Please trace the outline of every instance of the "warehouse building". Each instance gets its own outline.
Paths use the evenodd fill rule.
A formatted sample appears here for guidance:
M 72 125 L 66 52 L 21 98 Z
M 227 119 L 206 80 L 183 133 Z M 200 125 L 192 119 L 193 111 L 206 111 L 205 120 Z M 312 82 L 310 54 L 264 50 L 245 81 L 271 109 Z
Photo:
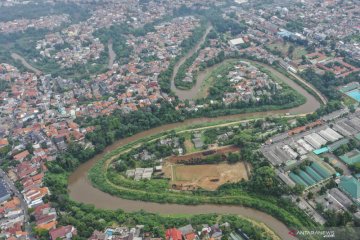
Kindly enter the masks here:
M 332 173 L 327 170 L 326 168 L 315 162 L 312 162 L 310 165 L 305 167 L 305 171 L 303 170 L 299 170 L 295 173 L 296 172 L 291 172 L 289 175 L 290 179 L 294 181 L 297 184 L 302 185 L 306 187 L 309 187 L 314 185 L 332 176 Z
M 315 149 L 322 148 L 320 147 L 328 142 L 317 134 L 316 133 L 312 133 L 310 134 L 305 136 L 304 139 L 307 143 L 308 143 Z
M 319 132 L 319 135 L 325 139 L 330 142 L 334 142 L 342 138 L 342 136 L 335 131 L 330 128 L 326 128 L 328 129 L 322 130 Z
M 349 143 L 349 139 L 345 138 L 341 139 L 329 145 L 328 146 L 330 152 L 333 152 L 334 151 L 343 145 L 345 145 Z
M 309 152 L 314 150 L 314 148 L 309 144 L 302 139 L 300 139 L 296 142 L 301 146 L 305 149 L 305 150 Z
M 358 180 L 351 176 L 344 176 L 340 178 L 342 179 L 341 180 L 339 184 L 339 187 L 342 191 L 359 205 L 360 203 L 360 183 Z
M 341 156 L 340 155 L 340 159 L 348 165 L 352 165 L 356 163 L 359 163 L 360 161 L 360 151 L 356 149 L 353 150 Z
M 331 188 L 329 192 L 329 197 L 330 197 L 344 208 L 346 208 L 350 207 L 353 203 L 348 197 L 337 188 Z

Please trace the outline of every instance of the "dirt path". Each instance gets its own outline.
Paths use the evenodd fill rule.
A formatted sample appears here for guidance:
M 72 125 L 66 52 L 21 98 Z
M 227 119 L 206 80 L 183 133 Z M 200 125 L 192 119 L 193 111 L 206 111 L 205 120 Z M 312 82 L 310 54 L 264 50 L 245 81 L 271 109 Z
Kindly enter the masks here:
M 111 38 L 108 42 L 108 47 L 109 57 L 108 68 L 111 69 L 112 69 L 116 56 L 116 54 L 113 49 L 113 43 Z
M 11 53 L 11 57 L 15 60 L 19 60 L 26 68 L 38 75 L 40 75 L 42 72 L 38 69 L 29 64 L 23 57 L 16 53 Z

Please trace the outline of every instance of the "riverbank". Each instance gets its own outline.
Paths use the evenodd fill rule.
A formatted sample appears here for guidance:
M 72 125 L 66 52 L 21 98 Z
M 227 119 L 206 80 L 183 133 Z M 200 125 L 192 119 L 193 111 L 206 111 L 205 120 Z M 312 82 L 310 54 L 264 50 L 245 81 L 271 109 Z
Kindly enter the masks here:
M 186 61 L 189 58 L 199 50 L 201 46 L 205 41 L 208 34 L 211 31 L 212 27 L 211 25 L 208 25 L 202 37 L 195 46 L 182 57 L 181 57 L 179 61 L 177 61 L 173 68 L 173 70 L 171 78 L 171 90 L 182 100 L 190 99 L 194 97 L 193 92 L 195 91 L 196 93 L 197 86 L 201 85 L 201 81 L 199 81 L 200 75 L 198 78 L 195 84 L 191 89 L 187 90 L 182 90 L 178 88 L 177 87 L 175 83 L 175 78 L 178 73 L 179 69 Z M 190 96 L 189 94 L 190 91 Z M 189 96 L 191 97 L 186 97 Z
M 96 163 L 104 158 L 108 153 L 145 137 L 163 133 L 166 131 L 178 128 L 186 128 L 192 125 L 203 124 L 207 124 L 214 125 L 220 121 L 237 121 L 252 118 L 260 118 L 290 115 L 303 115 L 314 112 L 320 105 L 316 98 L 310 94 L 304 89 L 290 79 L 286 78 L 288 85 L 306 98 L 306 103 L 300 106 L 290 109 L 239 114 L 214 118 L 202 118 L 190 119 L 180 123 L 168 124 L 139 133 L 127 138 L 119 140 L 105 149 L 103 153 L 97 155 L 87 162 L 81 165 L 73 172 L 69 178 L 69 183 L 68 188 L 70 197 L 79 202 L 94 204 L 97 208 L 116 209 L 120 208 L 126 211 L 134 211 L 142 209 L 146 211 L 165 214 L 178 213 L 207 213 L 209 212 L 222 214 L 225 213 L 233 214 L 234 213 L 252 218 L 263 222 L 270 227 L 275 230 L 277 234 L 287 233 L 287 227 L 277 219 L 269 215 L 253 209 L 249 212 L 248 208 L 241 206 L 221 206 L 208 203 L 220 203 L 214 200 L 208 201 L 206 205 L 190 206 L 171 204 L 161 204 L 149 202 L 127 200 L 112 196 L 93 187 L 87 177 L 87 173 Z M 274 70 L 274 74 L 281 76 L 283 75 Z M 259 212 L 258 216 L 255 212 Z M 265 214 L 267 217 L 261 215 Z
M 115 210 L 116 209 L 121 208 L 128 212 L 137 211 L 141 209 L 150 212 L 165 214 L 199 214 L 206 213 L 229 214 L 236 214 L 262 222 L 268 226 L 284 239 L 288 231 L 286 225 L 270 215 L 260 211 L 241 206 L 233 206 L 208 204 L 192 206 L 173 204 L 157 203 L 127 200 L 112 196 L 93 187 L 87 178 L 81 178 L 73 179 L 78 176 L 72 175 L 69 179 L 70 183 L 69 188 L 69 193 L 71 198 L 84 203 L 93 204 L 98 208 L 111 209 Z M 134 137 L 137 138 L 140 136 L 146 141 L 152 141 L 147 135 L 148 131 L 133 136 L 128 139 L 122 139 L 122 145 L 131 144 L 131 146 L 135 146 L 139 144 Z M 76 170 L 88 168 L 84 173 L 86 173 L 93 166 L 86 163 Z M 226 126 L 240 122 L 233 122 L 231 123 L 222 123 L 221 126 Z M 102 154 L 108 157 L 113 155 L 114 151 L 107 154 Z M 199 129 L 209 128 L 218 126 L 205 126 Z M 160 132 L 157 137 L 164 135 Z M 116 150 L 123 150 L 119 148 Z M 187 129 L 181 131 L 187 131 Z M 100 162 L 99 165 L 103 165 Z M 101 177 L 98 174 L 97 177 Z M 128 149 L 129 145 L 126 146 Z
M 248 194 L 247 192 L 242 192 L 237 194 L 229 195 L 225 193 L 219 194 L 194 194 L 185 192 L 161 191 L 154 192 L 148 189 L 141 189 L 127 185 L 118 185 L 109 180 L 107 171 L 110 163 L 120 155 L 128 152 L 132 149 L 140 146 L 141 144 L 156 141 L 170 132 L 162 133 L 150 136 L 146 136 L 135 141 L 130 142 L 109 153 L 101 160 L 96 163 L 89 173 L 89 179 L 94 186 L 99 189 L 112 195 L 127 199 L 147 201 L 161 203 L 169 203 L 173 208 L 173 213 L 184 213 L 188 207 L 193 210 L 193 206 L 184 206 L 187 205 L 208 206 L 212 213 L 222 213 L 217 210 L 218 205 L 213 204 L 229 205 L 238 207 L 237 211 L 241 212 L 248 207 L 254 208 L 260 210 L 277 218 L 284 222 L 289 226 L 301 227 L 305 226 L 309 226 L 310 222 L 304 219 L 298 211 L 296 216 L 289 212 L 291 206 L 285 206 L 284 204 L 282 209 L 278 208 L 276 199 L 269 196 L 264 196 Z M 144 210 L 159 213 L 163 213 L 164 208 L 149 209 L 149 207 L 156 207 L 156 205 L 144 203 L 137 201 L 140 207 L 145 207 Z M 197 131 L 201 128 L 183 130 L 173 129 L 175 133 L 179 134 L 191 131 Z M 235 122 L 238 124 L 248 121 L 248 120 Z M 207 128 L 219 128 L 215 125 Z M 296 211 L 296 208 L 291 211 Z

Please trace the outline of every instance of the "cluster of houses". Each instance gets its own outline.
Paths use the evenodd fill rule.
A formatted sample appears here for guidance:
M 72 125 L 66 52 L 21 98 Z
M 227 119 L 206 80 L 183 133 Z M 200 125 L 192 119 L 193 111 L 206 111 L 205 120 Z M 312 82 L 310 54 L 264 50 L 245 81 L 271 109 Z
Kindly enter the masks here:
M 0 33 L 11 33 L 24 31 L 30 28 L 39 29 L 47 29 L 51 30 L 61 26 L 62 24 L 70 22 L 69 15 L 65 14 L 60 14 L 62 15 L 53 15 L 41 17 L 37 19 L 16 19 L 12 21 L 2 22 L 0 22 Z
M 37 42 L 37 49 L 43 57 L 55 59 L 62 67 L 70 67 L 76 64 L 85 64 L 89 62 L 96 62 L 99 58 L 105 47 L 95 35 L 96 31 L 102 28 L 108 28 L 113 25 L 118 24 L 127 24 L 134 28 L 139 28 L 158 19 L 167 14 L 168 8 L 172 8 L 182 3 L 170 4 L 170 3 L 160 5 L 155 2 L 149 2 L 146 10 L 138 6 L 138 1 L 132 0 L 125 3 L 117 2 L 113 1 L 106 4 L 100 5 L 91 13 L 91 17 L 85 21 L 75 24 L 73 24 L 59 32 L 53 32 L 46 35 L 45 38 Z M 159 43 L 167 44 L 170 43 L 161 37 Z M 190 4 L 190 1 L 183 1 L 183 3 Z M 159 55 L 160 61 L 162 57 L 167 57 Z M 179 29 L 180 34 L 183 29 Z M 180 24 L 178 27 L 183 26 Z M 170 42 L 175 39 L 170 40 Z
M 19 198 L 15 196 L 11 196 L 9 190 L 5 190 L 3 183 L 0 182 L 0 228 L 1 230 L 0 237 L 13 237 L 13 239 L 26 239 L 28 233 L 23 231 L 23 228 L 25 219 L 25 215 Z
M 46 162 L 55 160 L 58 153 L 67 149 L 67 145 L 70 140 L 84 143 L 84 137 L 86 133 L 92 131 L 94 128 L 80 129 L 79 125 L 74 122 L 76 108 L 73 108 L 73 114 L 67 114 L 61 98 L 53 95 L 52 89 L 42 85 L 43 76 L 38 76 L 32 73 L 21 73 L 13 66 L 6 64 L 0 64 L 0 79 L 9 83 L 9 88 L 0 93 L 1 104 L 0 137 L 0 150 L 9 163 L 4 169 L 5 169 L 10 180 L 17 183 L 20 191 L 21 196 L 26 208 L 31 208 L 35 209 L 36 227 L 51 231 L 57 229 L 56 216 L 54 219 L 55 210 L 46 205 L 44 199 L 50 192 L 43 182 L 46 169 Z M 14 237 L 18 239 L 23 235 L 20 230 L 22 225 L 26 221 L 24 217 L 24 206 L 20 216 L 12 215 L 11 221 L 7 222 L 2 229 L 6 237 Z M 4 208 L 3 212 L 7 217 L 9 212 L 19 211 L 13 203 L 18 202 L 15 198 L 4 203 Z M 41 211 L 42 215 L 37 212 L 38 207 Z M 15 207 L 6 208 L 11 205 Z
M 26 240 L 30 238 L 31 231 L 30 226 L 30 217 L 28 214 L 28 209 L 32 209 L 31 216 L 33 219 L 33 223 L 36 229 L 40 230 L 49 231 L 50 239 L 55 240 L 59 238 L 64 239 L 70 239 L 72 236 L 77 234 L 76 229 L 72 226 L 58 226 L 56 209 L 49 204 L 51 203 L 43 203 L 42 197 L 49 192 L 46 187 L 41 188 L 37 187 L 40 182 L 32 182 L 33 179 L 37 180 L 44 174 L 39 174 L 32 177 L 27 177 L 20 183 L 24 185 L 24 190 L 21 191 L 22 196 L 20 198 L 9 186 L 11 183 L 5 181 L 4 179 L 0 181 L 0 230 L 1 228 L 0 238 L 9 239 L 9 240 L 22 239 Z M 23 183 L 26 178 L 26 183 Z
M 158 143 L 159 146 L 168 146 L 172 147 L 173 151 L 173 153 L 178 155 L 182 155 L 184 154 L 184 150 L 180 143 L 180 139 L 177 137 L 172 137 L 170 138 L 160 139 Z
M 218 56 L 221 51 L 222 51 L 222 47 L 220 41 L 217 39 L 210 39 L 209 41 L 209 45 L 199 50 L 197 56 L 191 65 L 186 70 L 186 74 L 185 78 L 182 79 L 183 82 L 189 82 L 191 83 L 195 81 L 194 77 L 199 70 L 201 70 L 206 67 L 207 62 L 208 62 Z
M 226 222 L 225 223 L 212 225 L 205 224 L 199 225 L 196 229 L 190 224 L 177 228 L 175 227 L 166 229 L 165 234 L 165 240 L 193 240 L 208 239 L 221 240 L 224 236 L 222 229 L 230 229 L 230 224 Z M 96 230 L 88 240 L 124 240 L 122 239 L 131 240 L 160 240 L 164 238 L 154 238 L 152 232 L 144 232 L 144 225 L 138 225 L 132 228 L 126 227 L 107 228 L 105 231 L 101 232 Z M 244 239 L 246 240 L 250 239 L 242 229 L 237 229 L 229 234 L 229 239 L 234 240 Z
M 314 69 L 316 73 L 323 74 L 326 72 L 330 72 L 334 74 L 337 78 L 341 77 L 345 77 L 352 73 L 360 71 L 360 68 L 358 68 L 350 64 L 345 62 L 343 57 L 335 57 L 329 56 L 317 50 L 315 52 L 304 55 L 306 59 L 309 64 L 301 65 L 297 66 L 298 71 L 302 71 L 310 67 Z
M 126 64 L 113 64 L 108 72 L 95 75 L 91 81 L 75 81 L 38 73 L 21 72 L 13 66 L 5 63 L 0 65 L 0 79 L 10 86 L 0 93 L 0 151 L 12 162 L 6 167 L 7 173 L 11 180 L 19 184 L 24 202 L 28 208 L 33 208 L 36 227 L 48 230 L 52 239 L 69 238 L 77 233 L 73 226 L 57 227 L 57 217 L 54 208 L 44 202 L 44 197 L 51 194 L 43 183 L 44 174 L 47 170 L 45 162 L 55 160 L 58 153 L 66 150 L 69 141 L 76 141 L 87 147 L 92 147 L 85 139 L 86 134 L 93 131 L 94 127 L 82 128 L 73 120 L 82 116 L 91 116 L 108 115 L 119 109 L 125 113 L 158 103 L 159 98 L 169 101 L 175 100 L 159 90 L 158 76 L 182 50 L 181 43 L 192 35 L 192 31 L 199 26 L 201 20 L 190 15 L 157 24 L 153 31 L 141 36 L 127 35 L 126 40 L 127 47 L 133 49 Z M 323 53 L 325 51 L 334 53 L 334 49 L 338 49 L 357 59 L 360 55 L 359 44 L 348 39 L 359 33 L 359 18 L 355 17 L 360 7 L 355 0 L 343 1 L 324 1 L 318 4 L 307 0 L 301 6 L 294 4 L 287 6 L 245 10 L 240 7 L 231 7 L 231 11 L 235 11 L 239 20 L 244 20 L 250 28 L 245 36 L 241 34 L 230 43 L 235 46 L 250 41 L 259 44 L 240 51 L 271 63 L 278 61 L 284 68 L 295 72 L 310 67 L 320 70 L 332 71 L 336 76 L 345 76 L 359 69 L 346 62 L 343 58 L 335 58 Z M 140 7 L 137 0 L 131 0 L 124 3 L 113 1 L 97 6 L 88 20 L 67 27 L 57 32 L 51 32 L 38 42 L 36 48 L 43 57 L 55 59 L 62 67 L 70 67 L 76 64 L 85 64 L 99 59 L 106 47 L 95 35 L 97 30 L 116 24 L 125 23 L 135 28 L 141 27 L 168 14 L 170 10 L 181 5 L 192 6 L 193 1 L 184 0 L 159 4 L 155 1 L 148 2 L 147 8 Z M 354 116 L 350 119 L 341 119 L 335 122 L 333 127 L 319 123 L 321 130 L 316 129 L 317 125 L 311 127 L 311 133 L 307 128 L 297 140 L 297 134 L 290 136 L 294 141 L 283 144 L 279 148 L 276 141 L 287 141 L 278 136 L 273 141 L 268 158 L 276 166 L 287 167 L 303 160 L 305 155 L 317 156 L 329 152 L 338 145 L 347 144 L 343 139 L 354 138 L 359 131 L 359 116 Z M 258 100 L 262 97 L 270 97 L 282 88 L 266 75 L 250 64 L 241 62 L 227 75 L 233 91 L 227 91 L 224 95 L 223 102 Z M 7 238 L 26 238 L 26 234 L 21 230 L 26 218 L 19 198 L 10 195 L 6 190 L 0 190 L 0 201 L 1 229 Z M 280 40 L 305 41 L 317 47 L 317 52 L 305 56 L 307 64 L 303 64 L 300 59 L 294 60 L 275 56 L 260 45 Z M 0 32 L 24 31 L 29 28 L 41 28 L 54 29 L 69 21 L 69 15 L 42 16 L 37 19 L 19 19 L 0 23 Z M 338 188 L 330 189 L 328 193 L 338 202 L 346 208 L 359 201 L 359 177 L 347 175 L 338 178 Z M 308 187 L 314 185 L 311 179 L 325 177 L 313 166 L 292 178 L 279 168 L 279 177 L 294 186 L 296 181 Z M 220 52 L 218 40 L 212 39 L 209 47 L 200 50 L 198 57 L 188 71 L 192 73 L 200 68 L 203 62 L 210 60 Z M 358 161 L 358 152 L 353 150 L 341 156 L 333 156 L 346 165 Z M 192 233 L 170 228 L 166 235 L 180 239 Z M 135 169 L 132 177 L 148 179 L 150 171 Z M 298 21 L 300 16 L 303 27 L 298 31 L 290 29 L 288 24 Z M 195 111 L 208 105 L 196 105 L 192 100 L 186 110 Z M 152 159 L 150 152 L 141 152 L 138 157 L 143 160 Z M 201 138 L 194 136 L 193 143 L 200 149 L 203 145 Z M 0 3 L 6 5 L 16 4 L 23 1 L 6 0 Z M 329 39 L 334 39 L 334 44 L 321 44 Z M 200 0 L 196 3 L 209 5 L 207 0 Z M 320 199 L 325 205 L 330 206 L 329 201 Z M 182 155 L 183 149 L 178 145 L 178 153 Z M 313 177 L 308 178 L 308 172 L 313 172 Z M 169 144 L 165 138 L 161 144 Z M 179 104 L 179 108 L 185 105 Z
M 268 75 L 262 72 L 256 67 L 247 62 L 241 61 L 234 66 L 234 70 L 230 71 L 227 76 L 227 80 L 230 84 L 232 91 L 228 91 L 224 92 L 223 101 L 227 104 L 240 101 L 249 102 L 250 100 L 255 101 L 259 101 L 263 97 L 269 98 L 283 88 L 280 85 L 280 84 L 271 79 Z
M 338 76 L 346 76 L 352 72 L 359 71 L 356 67 L 348 63 L 343 62 L 341 58 L 332 57 L 337 53 L 341 52 L 354 59 L 359 59 L 360 53 L 359 43 L 353 40 L 359 33 L 359 19 L 352 16 L 359 11 L 359 7 L 355 0 L 346 2 L 337 0 L 335 1 L 321 1 L 317 3 L 313 1 L 302 1 L 300 5 L 283 3 L 276 6 L 264 7 L 260 9 L 253 9 L 246 10 L 242 7 L 232 7 L 231 11 L 234 11 L 239 19 L 245 21 L 249 28 L 246 35 L 252 42 L 259 44 L 258 48 L 253 45 L 250 49 L 239 50 L 270 63 L 276 61 L 280 62 L 282 67 L 293 72 L 302 71 L 308 68 L 313 68 L 321 73 L 327 70 L 333 71 Z M 295 59 L 291 59 L 287 57 L 275 56 L 264 49 L 261 45 L 267 45 L 284 40 L 299 43 L 305 46 L 314 46 L 317 52 L 326 52 L 326 61 L 340 63 L 327 68 L 322 65 L 313 62 L 309 63 L 304 63 L 302 58 Z M 240 35 L 238 39 L 233 39 L 231 45 L 242 44 L 244 35 Z M 310 59 L 311 55 L 305 57 Z M 298 27 L 291 27 L 296 24 Z M 335 27 L 333 22 L 337 22 Z
M 103 75 L 97 75 L 92 82 L 82 81 L 78 82 L 40 73 L 21 72 L 15 67 L 5 63 L 0 65 L 0 80 L 5 82 L 7 86 L 5 90 L 0 93 L 0 107 L 1 111 L 0 130 L 0 148 L 5 157 L 13 162 L 5 167 L 7 174 L 13 182 L 17 182 L 21 190 L 22 197 L 27 208 L 35 209 L 36 228 L 49 230 L 55 237 L 76 234 L 72 226 L 57 229 L 56 215 L 55 210 L 45 203 L 44 198 L 51 193 L 43 183 L 44 174 L 47 170 L 45 162 L 55 160 L 58 153 L 66 150 L 69 142 L 74 141 L 82 144 L 86 147 L 92 147 L 90 143 L 85 141 L 85 135 L 95 129 L 93 127 L 81 128 L 74 120 L 81 116 L 90 116 L 107 115 L 120 108 L 123 112 L 135 111 L 140 107 L 144 107 L 154 103 L 161 97 L 159 88 L 156 78 L 156 74 L 165 69 L 171 59 L 175 57 L 181 50 L 180 45 L 183 40 L 191 36 L 193 29 L 198 26 L 199 20 L 193 17 L 181 17 L 159 25 L 155 27 L 156 31 L 134 40 L 134 44 L 138 44 L 143 41 L 145 45 L 139 45 L 140 49 L 145 49 L 153 47 L 160 60 L 152 66 L 142 62 L 143 66 L 152 68 L 152 76 L 142 75 L 141 70 L 136 68 L 142 65 L 136 59 L 128 64 L 120 67 L 113 65 L 117 70 L 107 72 Z M 54 40 L 53 44 L 78 44 L 77 41 L 88 40 L 87 35 L 89 33 L 91 24 L 85 23 L 81 23 L 70 26 L 59 33 L 52 33 L 46 36 L 50 41 Z M 99 8 L 91 18 L 91 22 L 97 22 L 102 28 L 116 20 L 99 15 L 106 10 Z M 135 20 L 143 24 L 149 22 L 162 14 L 150 14 L 141 20 Z M 49 42 L 39 42 L 39 48 L 50 46 Z M 5 232 L 7 237 L 16 236 L 16 231 Z M 152 11 L 161 11 L 165 13 L 164 9 L 151 6 Z M 81 104 L 89 99 L 96 100 L 89 103 Z M 103 95 L 111 95 L 115 96 L 104 99 Z M 122 19 L 118 15 L 114 14 L 113 18 Z M 24 223 L 24 218 L 19 218 L 20 222 Z M 146 178 L 143 171 L 141 178 Z M 69 55 L 78 56 L 77 54 L 69 53 Z M 165 46 L 159 42 L 164 40 Z M 61 41 L 56 40 L 60 35 Z M 128 44 L 132 44 L 130 39 Z M 142 53 L 138 53 L 140 58 Z M 74 46 L 73 50 L 78 48 Z M 161 144 L 169 144 L 165 142 Z
M 139 27 L 154 20 L 162 16 L 165 12 L 157 12 L 153 14 L 149 14 L 136 7 L 138 1 L 128 1 L 127 4 L 121 3 L 111 3 L 98 6 L 96 10 L 93 11 L 91 17 L 85 21 L 75 24 L 73 24 L 59 32 L 51 33 L 47 34 L 44 39 L 37 41 L 37 49 L 43 57 L 52 58 L 56 60 L 62 67 L 70 67 L 76 64 L 85 64 L 90 61 L 94 61 L 98 60 L 105 47 L 94 34 L 98 29 L 111 27 L 109 26 L 120 23 L 125 23 L 129 17 L 135 22 L 137 27 Z M 152 12 L 156 10 L 156 8 L 151 8 Z

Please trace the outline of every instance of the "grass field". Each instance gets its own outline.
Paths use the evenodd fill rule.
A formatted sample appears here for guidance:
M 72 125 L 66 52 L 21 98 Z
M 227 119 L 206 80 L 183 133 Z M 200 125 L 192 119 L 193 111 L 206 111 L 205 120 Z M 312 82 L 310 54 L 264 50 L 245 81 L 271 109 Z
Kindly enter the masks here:
M 192 133 L 190 132 L 188 132 L 181 135 L 184 136 L 185 139 L 184 144 L 186 152 L 186 154 L 192 153 L 197 151 L 197 150 L 194 145 L 191 139 L 192 137 Z
M 203 77 L 205 78 L 203 82 L 197 95 L 197 98 L 205 98 L 208 96 L 209 92 L 209 88 L 213 85 L 217 78 L 217 75 L 222 72 L 226 69 L 230 69 L 230 68 L 236 60 L 232 59 L 228 59 L 230 60 L 226 60 L 223 62 L 215 65 L 206 70 L 206 73 L 201 73 L 205 75 L 204 76 L 200 76 L 198 77 Z
M 166 177 L 172 179 L 170 183 L 172 185 L 180 185 L 195 188 L 200 188 L 208 190 L 216 190 L 220 186 L 226 183 L 232 183 L 241 181 L 243 179 L 247 181 L 249 177 L 246 168 L 246 163 L 242 162 L 238 162 L 240 163 L 232 164 L 223 163 L 217 164 L 191 165 L 174 165 L 170 164 L 163 168 L 164 173 Z
M 288 43 L 284 44 L 281 42 L 277 42 L 275 43 L 274 43 L 267 45 L 271 50 L 276 50 L 281 52 L 283 56 L 284 57 L 288 55 L 288 50 L 291 44 L 292 45 L 295 47 L 292 56 L 291 60 L 297 60 L 301 59 L 302 55 L 306 55 L 307 53 L 307 52 L 304 47 L 298 46 Z

